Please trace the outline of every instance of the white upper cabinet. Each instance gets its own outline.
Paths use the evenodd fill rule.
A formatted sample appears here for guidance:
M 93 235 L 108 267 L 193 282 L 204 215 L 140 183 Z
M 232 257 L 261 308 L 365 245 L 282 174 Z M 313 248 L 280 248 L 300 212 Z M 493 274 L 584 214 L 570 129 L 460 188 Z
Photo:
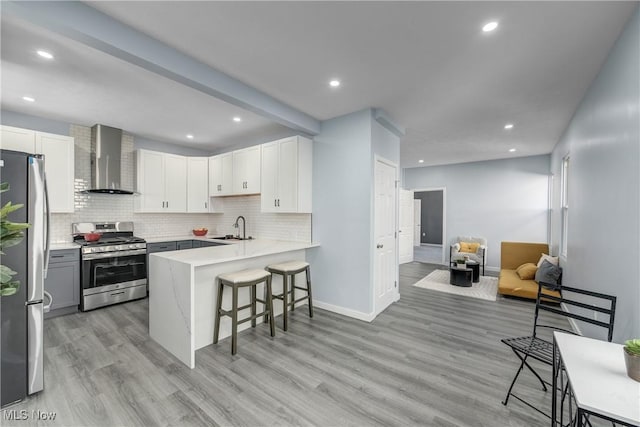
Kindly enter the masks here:
M 36 153 L 44 155 L 45 163 L 45 172 L 49 197 L 50 211 L 53 213 L 74 213 L 75 188 L 74 183 L 74 150 L 75 150 L 73 137 L 36 132 L 35 139 Z
M 0 126 L 0 148 L 3 149 L 24 152 L 36 154 L 35 139 L 35 131 L 31 130 L 7 126 Z
M 261 146 L 259 145 L 232 152 L 233 154 L 233 194 L 258 194 L 261 190 L 260 180 L 261 176 L 260 170 L 261 164 Z
M 232 152 L 214 156 L 209 158 L 209 193 L 210 197 L 231 195 L 233 190 L 232 186 L 233 176 L 233 154 Z
M 165 165 L 164 169 L 165 175 L 165 186 L 166 212 L 174 212 L 178 213 L 187 211 L 187 158 L 179 155 L 165 154 Z M 206 178 L 204 178 L 206 186 Z
M 43 154 L 45 161 L 45 170 L 51 213 L 74 213 L 74 200 L 75 196 L 74 177 L 75 164 L 74 159 L 75 150 L 73 137 L 39 132 L 32 130 L 0 125 L 0 148 L 34 154 Z
M 196 213 L 209 212 L 209 192 L 208 183 L 209 159 L 205 157 L 187 157 L 187 212 Z
M 187 211 L 187 158 L 182 156 L 145 150 L 137 150 L 137 174 L 136 178 L 138 197 L 136 197 L 136 212 L 166 212 L 183 213 Z
M 262 184 L 261 195 L 261 212 L 296 213 L 311 213 L 312 207 L 312 141 L 306 138 L 297 136 L 268 143 L 262 146 L 262 153 L 261 180 Z

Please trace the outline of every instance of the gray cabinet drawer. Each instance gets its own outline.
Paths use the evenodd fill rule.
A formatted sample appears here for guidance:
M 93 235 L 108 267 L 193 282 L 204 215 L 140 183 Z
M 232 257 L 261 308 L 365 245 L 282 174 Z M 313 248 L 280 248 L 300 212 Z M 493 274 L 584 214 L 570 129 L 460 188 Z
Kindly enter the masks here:
M 45 313 L 45 318 L 50 318 L 59 315 L 76 312 L 80 302 L 80 271 L 79 250 L 59 250 L 52 251 L 47 276 L 44 282 L 44 290 L 50 294 L 52 299 L 50 307 L 50 312 Z
M 66 249 L 62 250 L 52 250 L 50 254 L 50 258 L 49 263 L 52 264 L 67 262 L 79 262 L 80 253 L 80 249 Z
M 185 241 L 178 241 L 177 244 L 177 250 L 191 249 L 193 247 L 192 240 L 187 240 Z
M 202 247 L 202 242 L 198 240 L 192 240 L 192 248 L 198 248 Z
M 170 251 L 174 251 L 177 250 L 177 243 L 176 241 L 172 241 L 170 242 L 148 243 L 147 244 L 147 252 L 148 254 L 156 252 Z

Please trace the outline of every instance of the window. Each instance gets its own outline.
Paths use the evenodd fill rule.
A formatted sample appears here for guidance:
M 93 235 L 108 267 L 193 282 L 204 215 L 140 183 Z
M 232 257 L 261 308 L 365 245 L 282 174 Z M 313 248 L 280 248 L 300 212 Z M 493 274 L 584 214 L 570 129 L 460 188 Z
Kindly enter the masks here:
M 561 174 L 561 217 L 561 233 L 560 252 L 562 256 L 567 257 L 568 226 L 568 212 L 569 206 L 568 202 L 569 198 L 569 156 L 566 156 L 563 160 Z

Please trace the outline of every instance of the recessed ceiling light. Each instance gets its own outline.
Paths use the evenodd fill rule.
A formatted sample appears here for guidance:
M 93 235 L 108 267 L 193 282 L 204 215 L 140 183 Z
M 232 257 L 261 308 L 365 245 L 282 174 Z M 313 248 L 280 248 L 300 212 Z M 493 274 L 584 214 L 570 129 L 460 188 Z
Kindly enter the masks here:
M 35 99 L 32 97 L 28 96 L 24 96 L 21 98 L 25 101 L 30 102 L 35 102 Z
M 194 137 L 194 135 L 192 134 L 188 134 L 187 133 L 186 138 L 191 139 L 195 138 Z
M 509 152 L 516 152 L 516 149 L 515 148 L 511 148 L 510 150 L 509 148 Z
M 238 123 L 239 122 L 243 121 L 242 120 L 240 117 L 236 116 L 237 117 L 233 117 L 233 121 Z
M 341 83 L 339 80 L 335 79 L 334 79 L 329 82 L 329 84 L 330 86 L 336 88 L 334 87 L 339 87 Z
M 46 51 L 42 50 L 38 50 L 37 53 L 40 56 L 47 59 L 52 59 L 54 58 L 52 54 Z
M 504 129 L 508 130 L 513 128 L 514 126 L 513 124 L 509 123 L 510 124 L 506 124 L 504 127 Z
M 420 163 L 424 163 L 424 161 L 425 160 L 421 159 L 417 161 Z
M 499 22 L 493 21 L 486 24 L 482 27 L 483 32 L 490 32 L 494 30 L 498 27 L 498 23 Z

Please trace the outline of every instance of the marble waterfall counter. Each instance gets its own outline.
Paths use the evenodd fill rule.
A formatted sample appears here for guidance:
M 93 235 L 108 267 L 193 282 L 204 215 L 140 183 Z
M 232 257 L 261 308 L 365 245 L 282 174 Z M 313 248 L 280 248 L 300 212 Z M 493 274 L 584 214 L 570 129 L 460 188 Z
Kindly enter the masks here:
M 294 260 L 306 260 L 306 250 L 319 246 L 317 243 L 292 242 L 257 239 L 237 242 L 220 246 L 199 248 L 149 254 L 149 332 L 151 337 L 181 361 L 193 369 L 195 365 L 195 351 L 213 343 L 214 315 L 217 299 L 217 285 L 216 278 L 220 274 L 251 268 L 263 268 L 272 263 Z M 220 339 L 230 336 L 231 324 L 229 317 L 223 317 L 221 322 Z M 272 285 L 275 294 L 282 291 L 282 281 L 280 276 L 275 276 Z M 249 290 L 239 292 L 239 305 L 246 305 L 249 300 Z M 229 308 L 231 303 L 231 292 L 225 292 L 223 299 L 223 308 Z M 276 302 L 273 307 L 276 316 L 282 313 L 282 305 Z M 250 327 L 250 322 L 239 325 L 239 331 Z M 262 285 L 258 285 L 258 295 L 262 295 Z M 265 328 L 265 339 L 269 339 L 269 332 Z M 276 337 L 282 330 L 277 328 Z M 243 343 L 240 339 L 240 350 Z M 302 275 L 299 280 L 305 280 Z

